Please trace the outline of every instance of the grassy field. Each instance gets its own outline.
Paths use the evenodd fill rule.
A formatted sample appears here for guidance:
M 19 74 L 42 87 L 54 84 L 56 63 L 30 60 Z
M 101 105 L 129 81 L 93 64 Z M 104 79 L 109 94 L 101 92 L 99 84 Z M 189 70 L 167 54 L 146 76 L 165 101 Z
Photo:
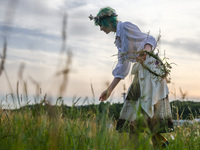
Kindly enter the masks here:
M 59 106 L 53 106 L 47 104 L 45 108 L 42 104 L 37 107 L 30 108 L 26 106 L 23 110 L 17 111 L 10 111 L 0 110 L 0 149 L 3 150 L 9 149 L 14 150 L 25 150 L 29 149 L 40 150 L 65 150 L 63 149 L 69 150 L 73 149 L 88 150 L 92 149 L 93 150 L 130 150 L 146 150 L 161 149 L 159 148 L 154 148 L 151 141 L 151 134 L 147 131 L 139 135 L 137 143 L 134 139 L 130 139 L 128 133 L 118 133 L 115 129 L 116 121 L 109 117 L 107 112 L 108 108 L 105 108 L 105 111 L 103 113 L 99 113 L 97 108 L 95 113 L 91 112 L 85 112 L 80 109 L 76 109 L 73 107 L 67 110 L 67 113 L 63 114 L 63 107 Z M 175 137 L 174 141 L 169 133 L 164 135 L 170 140 L 170 145 L 164 149 L 179 150 L 200 150 L 200 137 L 199 133 L 200 128 L 200 124 L 196 123 L 196 124 L 180 126 L 176 126 L 175 131 L 171 134 Z

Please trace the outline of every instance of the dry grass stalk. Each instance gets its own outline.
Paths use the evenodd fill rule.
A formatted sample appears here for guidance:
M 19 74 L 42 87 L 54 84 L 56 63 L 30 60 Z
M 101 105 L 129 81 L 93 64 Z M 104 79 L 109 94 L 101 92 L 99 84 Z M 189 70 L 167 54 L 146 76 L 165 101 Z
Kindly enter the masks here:
M 72 60 L 72 54 L 70 50 L 67 51 L 66 47 L 66 43 L 67 35 L 66 37 L 67 33 L 66 35 L 67 31 L 66 33 L 67 19 L 67 15 L 65 12 L 63 16 L 62 31 L 62 42 L 61 55 L 64 52 L 66 52 L 66 55 L 67 57 L 65 61 L 65 65 L 63 69 L 62 68 L 60 72 L 59 70 L 56 74 L 57 76 L 61 75 L 63 76 L 62 80 L 62 84 L 60 85 L 59 92 L 59 96 L 62 96 L 66 89 L 66 87 L 68 80 L 68 75 L 70 71 L 69 67 L 70 67 Z
M 93 99 L 93 105 L 95 102 L 95 96 L 94 89 L 92 83 L 91 84 L 91 88 Z
M 18 71 L 18 77 L 20 81 L 23 81 L 23 73 L 25 68 L 25 64 L 23 63 L 21 63 Z
M 19 81 L 17 81 L 17 88 L 16 86 L 17 92 L 16 90 L 17 94 L 17 98 L 19 107 L 21 106 L 20 103 L 19 90 Z
M 38 103 L 40 92 L 41 94 L 40 84 L 35 80 L 31 77 L 28 78 L 32 81 L 31 82 L 36 86 L 36 98 L 34 99 L 36 104 L 37 103 Z
M 4 44 L 3 51 L 3 55 L 0 54 L 1 61 L 0 66 L 0 77 L 4 69 L 6 57 L 7 47 L 7 43 L 5 39 Z
M 3 72 L 4 72 L 6 78 L 11 92 L 12 93 L 13 93 L 13 91 L 9 78 L 5 68 L 5 63 L 7 51 L 7 42 L 5 38 L 4 42 L 3 51 L 3 55 L 0 54 L 1 61 L 0 64 L 0 77 Z M 14 106 L 15 104 L 15 99 L 13 95 L 13 94 L 11 94 L 12 99 L 13 101 Z
M 71 64 L 71 60 L 72 56 L 71 52 L 68 52 L 67 55 L 67 57 L 64 69 L 63 69 L 55 74 L 58 76 L 62 75 L 63 76 L 62 80 L 62 84 L 60 86 L 59 92 L 59 96 L 62 96 L 66 89 L 66 87 L 68 80 L 68 75 L 70 71 L 69 67 Z
M 67 24 L 67 15 L 65 12 L 63 16 L 62 29 L 62 44 L 61 53 L 62 53 L 66 51 L 66 47 L 67 35 L 67 30 L 66 32 Z
M 181 88 L 180 87 L 181 99 L 184 100 L 185 100 L 187 95 L 189 94 L 187 92 L 183 92 Z

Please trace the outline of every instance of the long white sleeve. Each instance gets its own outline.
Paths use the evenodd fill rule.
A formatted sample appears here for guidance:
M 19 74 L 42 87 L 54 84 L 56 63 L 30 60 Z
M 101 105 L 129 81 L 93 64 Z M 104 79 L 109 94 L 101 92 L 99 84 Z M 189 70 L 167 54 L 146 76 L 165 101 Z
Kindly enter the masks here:
M 131 62 L 125 58 L 124 57 L 119 51 L 118 56 L 118 62 L 115 68 L 112 73 L 114 77 L 115 77 L 123 79 L 127 76 L 130 70 L 131 64 Z
M 136 62 L 135 58 L 137 55 L 133 52 L 136 52 L 144 48 L 144 45 L 148 43 L 148 44 L 152 45 L 153 49 L 156 47 L 156 42 L 155 38 L 150 35 L 143 33 L 140 30 L 137 26 L 129 22 L 123 22 L 125 23 L 120 22 L 119 21 L 117 25 L 116 38 L 115 45 L 117 46 L 118 50 L 118 62 L 115 68 L 112 73 L 116 77 L 123 79 L 128 75 L 130 69 L 131 63 L 129 62 Z

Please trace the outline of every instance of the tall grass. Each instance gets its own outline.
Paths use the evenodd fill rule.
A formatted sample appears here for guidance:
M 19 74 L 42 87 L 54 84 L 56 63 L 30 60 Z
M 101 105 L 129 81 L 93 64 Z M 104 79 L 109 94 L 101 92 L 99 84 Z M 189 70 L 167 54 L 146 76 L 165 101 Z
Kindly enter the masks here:
M 108 117 L 108 108 L 105 108 L 103 112 L 99 113 L 97 105 L 95 114 L 93 111 L 87 113 L 81 108 L 72 107 L 68 109 L 64 116 L 63 106 L 54 106 L 47 104 L 42 104 L 40 105 L 35 105 L 35 108 L 25 107 L 19 111 L 4 110 L 0 110 L 0 149 L 23 150 L 31 149 L 44 150 L 48 149 L 51 150 L 59 149 L 61 150 L 65 149 L 69 150 L 74 149 L 79 149 L 83 150 L 94 149 L 98 150 L 107 149 L 119 150 L 124 149 L 136 149 L 138 150 L 161 149 L 153 147 L 151 140 L 151 135 L 146 132 L 140 134 L 136 137 L 130 139 L 128 133 L 118 133 L 115 129 L 116 122 L 111 118 Z M 172 141 L 171 134 L 165 134 L 170 141 L 170 145 L 165 149 L 178 150 L 199 150 L 200 146 L 200 137 L 199 133 L 200 127 L 200 123 L 195 123 L 182 126 L 177 126 L 172 134 L 176 138 Z
M 62 117 L 62 108 L 55 106 L 47 106 L 47 110 L 42 107 L 37 110 L 37 115 L 35 114 L 34 109 L 25 108 L 24 110 L 16 112 L 6 111 L 1 111 L 0 134 L 0 149 L 20 149 L 18 150 L 26 149 L 53 149 L 51 150 L 60 149 L 124 149 L 134 149 L 138 147 L 140 149 L 147 149 L 152 148 L 150 143 L 147 137 L 145 137 L 140 139 L 141 145 L 130 140 L 128 134 L 125 133 L 119 134 L 115 131 L 113 127 L 115 123 L 109 119 L 107 113 L 100 114 L 96 115 L 91 113 L 90 115 L 86 114 L 81 110 L 76 110 L 72 107 L 69 111 L 65 117 Z

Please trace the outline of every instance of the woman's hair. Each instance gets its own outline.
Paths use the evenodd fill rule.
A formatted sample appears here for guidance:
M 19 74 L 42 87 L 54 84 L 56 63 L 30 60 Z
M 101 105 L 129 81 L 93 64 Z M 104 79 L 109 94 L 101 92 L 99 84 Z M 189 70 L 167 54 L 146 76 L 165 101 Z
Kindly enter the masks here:
M 109 24 L 111 24 L 113 28 L 116 28 L 117 22 L 117 18 L 116 11 L 113 9 L 109 7 L 105 7 L 105 8 L 100 9 L 99 13 L 97 15 L 94 20 L 95 20 L 95 25 L 103 26 L 105 27 L 109 27 Z

